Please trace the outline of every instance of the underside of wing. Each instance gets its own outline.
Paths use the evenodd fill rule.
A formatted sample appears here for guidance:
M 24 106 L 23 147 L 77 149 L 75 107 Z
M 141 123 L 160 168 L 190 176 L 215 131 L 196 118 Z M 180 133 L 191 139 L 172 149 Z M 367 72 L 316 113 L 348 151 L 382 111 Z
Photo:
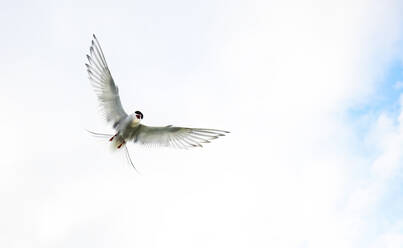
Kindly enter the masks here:
M 134 142 L 144 145 L 151 146 L 162 146 L 178 148 L 182 149 L 186 149 L 192 147 L 202 147 L 202 143 L 210 143 L 210 141 L 226 134 L 230 132 L 226 131 L 213 129 L 195 128 L 177 127 L 173 126 L 159 127 L 153 127 L 142 125 L 140 125 Z
M 90 55 L 87 55 L 88 62 L 86 65 L 89 77 L 90 80 L 94 88 L 100 104 L 101 109 L 104 114 L 107 121 L 114 123 L 114 125 L 127 115 L 122 106 L 119 95 L 118 88 L 115 84 L 106 62 L 105 58 L 99 43 L 97 39 L 94 34 L 90 50 Z

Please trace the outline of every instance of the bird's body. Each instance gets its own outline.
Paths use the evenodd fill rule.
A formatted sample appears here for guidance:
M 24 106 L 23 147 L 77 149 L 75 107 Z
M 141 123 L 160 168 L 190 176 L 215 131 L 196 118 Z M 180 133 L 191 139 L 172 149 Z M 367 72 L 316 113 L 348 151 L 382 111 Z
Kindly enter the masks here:
M 99 43 L 94 34 L 90 50 L 90 55 L 86 55 L 89 63 L 86 65 L 89 77 L 97 95 L 102 110 L 107 121 L 111 123 L 117 133 L 109 139 L 115 148 L 119 149 L 123 146 L 128 156 L 126 144 L 129 140 L 142 145 L 159 146 L 167 146 L 179 148 L 200 147 L 202 143 L 208 143 L 212 140 L 225 135 L 227 131 L 214 129 L 194 128 L 177 127 L 170 125 L 162 127 L 153 127 L 140 124 L 144 116 L 139 110 L 131 114 L 127 114 L 123 108 L 120 100 L 118 88 L 114 81 L 107 65 L 106 60 Z M 104 136 L 106 135 L 93 133 L 93 134 Z

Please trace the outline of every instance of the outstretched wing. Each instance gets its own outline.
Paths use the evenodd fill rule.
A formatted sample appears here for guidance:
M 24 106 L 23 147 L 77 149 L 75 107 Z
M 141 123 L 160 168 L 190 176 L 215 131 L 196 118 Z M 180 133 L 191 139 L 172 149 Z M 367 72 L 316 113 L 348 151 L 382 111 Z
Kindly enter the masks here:
M 116 123 L 127 115 L 122 106 L 119 95 L 118 88 L 115 84 L 106 62 L 105 57 L 97 39 L 94 34 L 90 49 L 90 55 L 87 55 L 88 63 L 85 64 L 88 72 L 89 78 L 94 88 L 98 98 L 102 110 L 108 122 L 113 122 L 115 127 Z
M 140 124 L 134 141 L 141 144 L 145 145 L 154 146 L 168 146 L 177 148 L 186 149 L 190 147 L 202 147 L 202 143 L 210 143 L 210 141 L 224 135 L 230 132 L 226 131 L 213 129 L 195 128 L 177 127 L 173 126 L 159 127 L 153 127 L 147 126 Z

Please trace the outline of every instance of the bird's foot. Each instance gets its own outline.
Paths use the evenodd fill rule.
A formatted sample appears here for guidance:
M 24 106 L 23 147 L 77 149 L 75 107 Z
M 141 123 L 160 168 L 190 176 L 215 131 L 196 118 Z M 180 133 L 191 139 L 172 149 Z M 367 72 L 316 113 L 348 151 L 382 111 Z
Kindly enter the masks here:
M 110 142 L 114 141 L 113 140 L 117 135 L 116 133 L 115 135 L 109 139 Z
M 126 143 L 125 140 L 124 142 L 120 144 L 117 148 L 118 149 L 120 149 L 122 145 Z

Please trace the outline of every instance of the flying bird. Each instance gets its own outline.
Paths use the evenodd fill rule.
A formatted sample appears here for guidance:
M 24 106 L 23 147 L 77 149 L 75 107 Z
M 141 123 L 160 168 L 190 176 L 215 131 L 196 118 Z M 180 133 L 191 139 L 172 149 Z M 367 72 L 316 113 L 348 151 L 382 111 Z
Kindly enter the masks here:
M 184 149 L 192 147 L 202 147 L 202 143 L 208 143 L 212 140 L 229 133 L 228 131 L 213 129 L 178 127 L 170 125 L 159 127 L 148 126 L 141 123 L 144 118 L 143 112 L 137 110 L 130 114 L 125 111 L 121 103 L 118 87 L 116 85 L 109 69 L 104 54 L 98 41 L 94 34 L 90 48 L 90 52 L 87 56 L 88 63 L 85 64 L 89 77 L 89 79 L 94 89 L 100 104 L 100 108 L 104 115 L 107 122 L 111 123 L 116 132 L 113 136 L 106 134 L 91 132 L 94 136 L 108 137 L 114 148 L 119 149 L 123 148 L 131 165 L 136 169 L 130 157 L 126 144 L 130 141 L 143 145 L 156 146 L 163 146 Z

